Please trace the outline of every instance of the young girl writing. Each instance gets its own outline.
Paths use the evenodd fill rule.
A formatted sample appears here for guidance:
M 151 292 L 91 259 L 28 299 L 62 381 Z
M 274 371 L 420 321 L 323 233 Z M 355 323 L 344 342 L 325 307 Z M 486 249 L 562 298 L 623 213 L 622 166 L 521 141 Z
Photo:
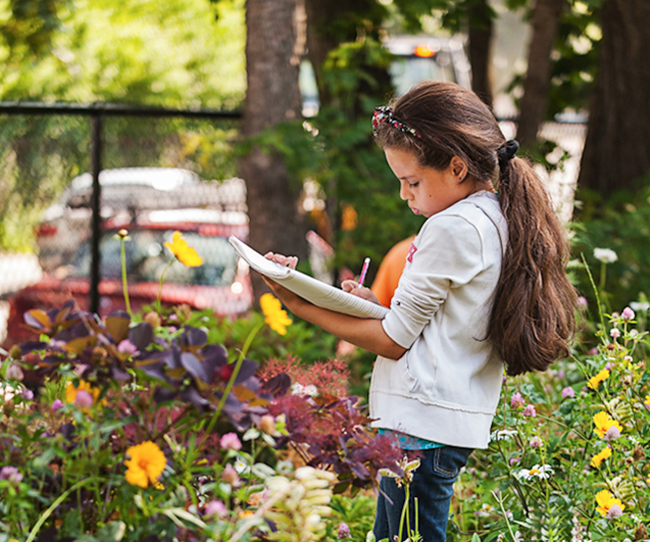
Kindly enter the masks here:
M 444 542 L 453 483 L 474 448 L 487 448 L 492 421 L 499 398 L 504 366 L 509 376 L 546 368 L 556 359 L 565 355 L 574 324 L 575 293 L 564 272 L 569 251 L 564 232 L 541 183 L 527 161 L 516 156 L 518 143 L 506 140 L 489 108 L 472 92 L 451 83 L 425 82 L 413 88 L 390 107 L 378 107 L 373 117 L 374 134 L 400 184 L 399 194 L 413 212 L 428 218 L 409 248 L 404 270 L 384 320 L 360 319 L 319 308 L 270 281 L 266 283 L 292 312 L 343 339 L 378 355 L 373 371 L 369 402 L 374 426 L 395 436 L 403 449 L 420 449 L 421 464 L 414 476 L 410 492 L 418 501 L 419 530 L 425 542 Z M 374 530 L 377 540 L 392 538 L 398 533 L 405 492 L 391 478 L 382 479 Z M 368 299 L 375 299 L 370 291 L 349 280 L 341 285 L 345 290 Z M 295 266 L 296 258 L 270 253 L 266 256 L 282 264 Z

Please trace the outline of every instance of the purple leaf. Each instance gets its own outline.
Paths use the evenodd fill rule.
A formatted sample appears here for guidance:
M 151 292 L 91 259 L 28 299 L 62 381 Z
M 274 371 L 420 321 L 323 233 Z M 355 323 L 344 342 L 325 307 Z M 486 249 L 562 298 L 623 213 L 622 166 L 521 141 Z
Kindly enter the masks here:
M 189 352 L 183 352 L 180 357 L 181 365 L 195 378 L 199 378 L 205 382 L 210 382 L 211 378 L 209 377 L 205 368 L 200 360 L 193 354 Z
M 137 348 L 141 352 L 145 350 L 151 343 L 153 341 L 154 335 L 153 329 L 150 324 L 143 322 L 132 328 L 129 332 L 129 339 Z

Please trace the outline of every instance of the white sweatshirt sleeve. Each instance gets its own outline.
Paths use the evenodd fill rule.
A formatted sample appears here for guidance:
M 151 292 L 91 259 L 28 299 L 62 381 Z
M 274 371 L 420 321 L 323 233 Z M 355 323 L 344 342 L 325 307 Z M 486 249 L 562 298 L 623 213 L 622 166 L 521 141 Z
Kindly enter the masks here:
M 408 260 L 391 303 L 391 309 L 383 321 L 383 327 L 388 336 L 401 346 L 408 350 L 447 298 L 449 290 L 466 284 L 484 269 L 483 244 L 479 231 L 465 217 L 454 214 L 446 214 L 444 212 L 428 218 L 416 238 Z

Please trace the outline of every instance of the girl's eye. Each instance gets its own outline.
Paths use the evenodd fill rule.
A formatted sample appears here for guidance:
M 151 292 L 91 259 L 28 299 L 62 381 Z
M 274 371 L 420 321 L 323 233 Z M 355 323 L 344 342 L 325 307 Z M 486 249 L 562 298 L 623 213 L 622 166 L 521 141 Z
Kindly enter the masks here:
M 419 184 L 419 182 L 414 182 L 416 183 L 409 183 L 409 187 L 412 188 L 414 188 L 418 186 Z

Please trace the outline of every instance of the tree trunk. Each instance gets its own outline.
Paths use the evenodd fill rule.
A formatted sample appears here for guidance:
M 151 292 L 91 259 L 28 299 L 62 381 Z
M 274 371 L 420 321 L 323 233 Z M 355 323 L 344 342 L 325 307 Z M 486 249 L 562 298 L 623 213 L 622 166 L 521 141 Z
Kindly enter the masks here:
M 578 184 L 582 188 L 593 189 L 605 197 L 618 188 L 636 190 L 639 178 L 650 173 L 650 100 L 647 93 L 650 86 L 650 72 L 647 68 L 647 59 L 650 48 L 650 2 L 646 0 L 606 0 L 601 11 L 602 38 L 599 73 L 590 109 L 589 124 Z
M 472 89 L 488 106 L 492 107 L 493 99 L 491 73 L 491 47 L 493 27 L 492 9 L 486 0 L 477 0 L 470 8 L 468 13 L 469 23 L 468 36 L 469 34 L 468 54 L 472 72 Z
M 524 94 L 521 100 L 519 123 L 517 133 L 517 139 L 522 146 L 529 147 L 535 142 L 540 124 L 544 121 L 547 109 L 549 86 L 550 88 L 551 57 L 562 11 L 567 4 L 567 0 L 537 0 L 532 17 L 532 34 L 529 51 L 527 72 L 524 84 Z
M 244 137 L 255 136 L 265 129 L 286 121 L 299 118 L 301 114 L 301 104 L 298 81 L 301 47 L 298 4 L 296 0 L 247 0 L 246 7 L 247 38 L 246 43 L 247 75 L 248 84 L 244 110 L 242 133 Z M 240 162 L 240 176 L 247 182 L 247 198 L 250 227 L 249 244 L 261 253 L 270 251 L 306 257 L 305 227 L 298 213 L 298 199 L 302 185 L 297 179 L 291 179 L 281 157 L 275 153 L 265 153 L 256 147 Z M 256 300 L 267 289 L 258 274 L 253 273 L 252 277 Z

